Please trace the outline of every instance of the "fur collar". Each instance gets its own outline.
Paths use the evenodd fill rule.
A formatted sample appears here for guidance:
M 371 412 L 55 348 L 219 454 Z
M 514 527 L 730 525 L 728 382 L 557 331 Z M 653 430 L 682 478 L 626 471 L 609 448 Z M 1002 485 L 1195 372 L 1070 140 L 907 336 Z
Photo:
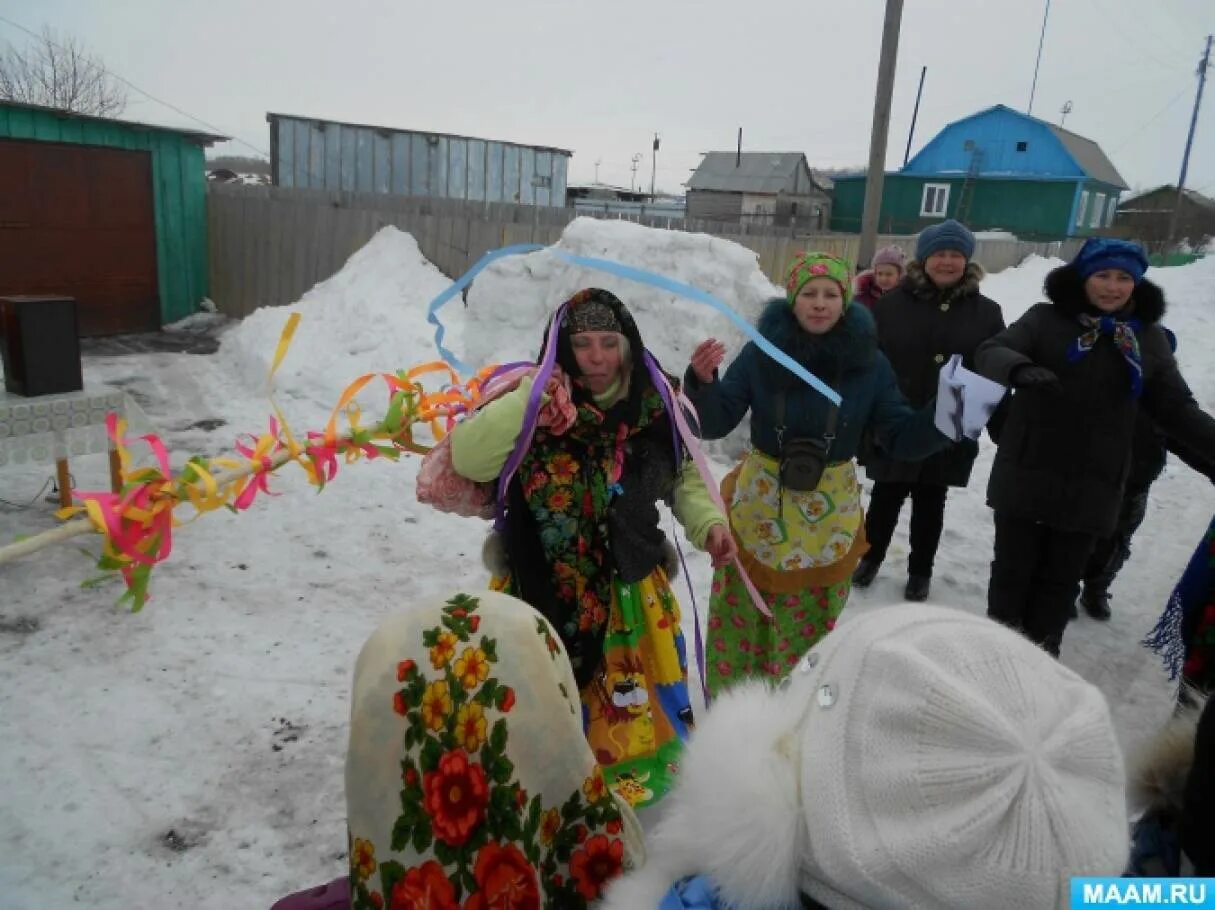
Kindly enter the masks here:
M 1084 283 L 1077 271 L 1070 264 L 1053 269 L 1045 279 L 1044 290 L 1051 303 L 1073 317 L 1083 313 L 1096 316 L 1104 315 L 1089 303 L 1084 288 Z M 1136 287 L 1132 296 L 1130 310 L 1119 315 L 1135 317 L 1145 326 L 1157 323 L 1164 317 L 1166 304 L 1162 288 L 1145 278 Z
M 967 263 L 962 279 L 956 284 L 943 290 L 937 287 L 931 280 L 918 260 L 912 260 L 907 265 L 906 272 L 900 287 L 918 299 L 928 299 L 935 303 L 948 303 L 960 297 L 980 294 L 980 284 L 985 275 L 983 268 L 976 262 L 972 261 Z
M 1206 700 L 1194 693 L 1194 703 L 1180 708 L 1159 733 L 1150 740 L 1132 764 L 1128 787 L 1132 804 L 1145 810 L 1163 810 L 1179 814 L 1184 804 L 1185 788 L 1194 757 L 1197 726 Z
M 783 297 L 767 303 L 757 323 L 760 334 L 808 370 L 830 382 L 828 377 L 865 368 L 873 362 L 878 348 L 876 327 L 872 316 L 864 305 L 849 305 L 837 325 L 824 335 L 813 335 L 801 329 L 790 305 Z M 764 356 L 763 369 L 770 369 L 773 380 L 782 386 L 792 386 L 801 382 L 790 371 Z

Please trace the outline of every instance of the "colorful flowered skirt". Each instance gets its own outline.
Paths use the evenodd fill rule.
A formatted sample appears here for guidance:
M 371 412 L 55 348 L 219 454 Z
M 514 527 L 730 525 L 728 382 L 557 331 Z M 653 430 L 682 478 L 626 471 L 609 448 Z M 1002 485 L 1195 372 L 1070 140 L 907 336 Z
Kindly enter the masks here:
M 683 742 L 692 730 L 692 714 L 687 683 L 687 659 L 679 608 L 664 570 L 657 568 L 640 582 L 628 583 L 615 580 L 603 663 L 591 682 L 580 692 L 586 736 L 610 786 L 635 808 L 648 806 L 660 799 L 674 784 Z M 509 575 L 493 578 L 490 588 L 512 594 Z
M 770 619 L 756 609 L 734 565 L 716 570 L 712 588 L 706 661 L 709 690 L 715 694 L 736 681 L 755 676 L 783 677 L 808 650 L 833 628 L 850 594 L 852 572 L 868 548 L 854 462 L 829 464 L 816 491 L 779 490 L 777 461 L 754 449 L 722 482 L 722 497 L 729 505 L 731 528 L 739 547 L 740 561 L 772 612 Z

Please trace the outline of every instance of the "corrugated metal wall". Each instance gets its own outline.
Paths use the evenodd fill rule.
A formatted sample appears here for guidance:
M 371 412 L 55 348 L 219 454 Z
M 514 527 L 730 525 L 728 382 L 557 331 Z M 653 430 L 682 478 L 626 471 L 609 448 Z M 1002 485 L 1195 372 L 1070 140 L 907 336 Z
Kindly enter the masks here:
M 160 129 L 150 129 L 115 121 L 93 121 L 54 112 L 0 104 L 0 137 L 140 150 L 151 152 L 156 244 L 161 319 L 165 324 L 195 313 L 198 304 L 208 293 L 208 264 L 204 148 L 186 135 Z
M 556 149 L 524 146 L 490 140 L 390 129 L 270 114 L 272 168 L 276 185 L 286 188 L 322 189 L 487 202 L 503 202 L 550 207 L 565 207 L 569 153 Z

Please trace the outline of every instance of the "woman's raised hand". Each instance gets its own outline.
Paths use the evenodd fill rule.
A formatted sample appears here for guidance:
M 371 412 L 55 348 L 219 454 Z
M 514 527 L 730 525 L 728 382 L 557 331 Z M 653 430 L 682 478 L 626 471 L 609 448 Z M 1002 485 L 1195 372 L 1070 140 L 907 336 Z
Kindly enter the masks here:
M 726 350 L 725 345 L 711 337 L 699 344 L 694 351 L 691 358 L 691 367 L 697 379 L 703 384 L 708 384 L 714 381 L 715 373 L 724 360 Z

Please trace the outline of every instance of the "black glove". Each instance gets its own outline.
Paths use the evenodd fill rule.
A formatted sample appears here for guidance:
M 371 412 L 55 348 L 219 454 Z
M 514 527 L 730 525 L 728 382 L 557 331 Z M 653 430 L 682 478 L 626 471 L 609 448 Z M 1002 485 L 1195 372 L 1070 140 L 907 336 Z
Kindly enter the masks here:
M 1049 391 L 1060 392 L 1062 388 L 1059 378 L 1054 372 L 1047 368 L 1031 363 L 1026 363 L 1015 368 L 1010 377 L 1012 385 L 1016 388 L 1036 388 Z

